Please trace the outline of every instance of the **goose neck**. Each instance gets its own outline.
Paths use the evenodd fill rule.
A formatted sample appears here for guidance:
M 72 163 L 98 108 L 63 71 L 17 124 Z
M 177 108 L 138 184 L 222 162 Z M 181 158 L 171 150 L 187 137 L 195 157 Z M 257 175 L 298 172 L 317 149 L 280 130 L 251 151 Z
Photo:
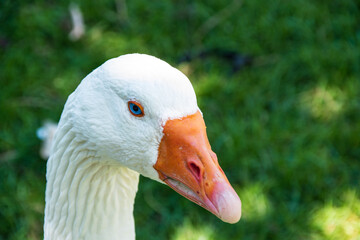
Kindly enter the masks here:
M 55 136 L 55 141 L 53 153 L 47 164 L 47 175 L 46 198 L 44 233 L 44 239 L 135 239 L 135 234 L 133 214 L 133 207 L 139 179 L 139 174 L 125 167 L 110 165 L 106 159 L 101 159 L 88 143 L 77 138 L 75 134 L 65 129 L 58 129 L 58 131 L 64 130 L 65 134 L 61 136 L 61 132 Z

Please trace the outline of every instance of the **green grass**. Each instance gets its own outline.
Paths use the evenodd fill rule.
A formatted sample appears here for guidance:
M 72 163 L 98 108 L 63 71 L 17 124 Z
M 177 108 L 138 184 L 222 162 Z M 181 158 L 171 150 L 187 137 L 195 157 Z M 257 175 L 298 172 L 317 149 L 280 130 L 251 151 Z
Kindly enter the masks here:
M 0 2 L 0 113 L 0 239 L 42 239 L 46 162 L 39 158 L 40 141 L 36 138 L 35 132 L 45 119 L 58 120 L 67 97 L 86 74 L 109 58 L 132 52 L 140 52 L 155 55 L 186 71 L 196 90 L 199 104 L 204 114 L 210 141 L 223 169 L 242 199 L 243 207 L 243 219 L 235 225 L 225 224 L 209 213 L 164 186 L 144 178 L 141 179 L 135 209 L 137 239 L 340 239 L 358 240 L 360 235 L 360 6 L 357 0 L 336 0 L 332 1 L 314 0 L 274 1 L 246 0 L 238 2 L 212 0 L 208 1 L 149 1 L 141 0 L 127 1 L 127 16 L 116 11 L 116 1 L 78 1 L 85 17 L 86 34 L 80 41 L 72 42 L 68 37 L 71 26 L 67 2 L 45 1 L 5 0 Z M 216 48 L 228 49 L 253 57 L 253 64 L 232 74 L 229 62 L 215 56 L 201 59 L 178 65 L 178 59 L 187 52 Z

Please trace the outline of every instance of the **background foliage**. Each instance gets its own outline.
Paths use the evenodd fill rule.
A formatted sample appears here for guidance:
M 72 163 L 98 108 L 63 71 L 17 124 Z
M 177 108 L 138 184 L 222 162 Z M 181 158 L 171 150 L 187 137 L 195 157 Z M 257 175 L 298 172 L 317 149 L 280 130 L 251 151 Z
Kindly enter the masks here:
M 1 0 L 0 5 L 0 221 L 0 239 L 42 239 L 46 161 L 39 158 L 40 143 L 35 134 L 45 119 L 58 120 L 67 97 L 90 71 L 109 58 L 132 52 L 141 52 L 157 56 L 178 67 L 188 75 L 196 90 L 199 104 L 204 114 L 210 140 L 223 168 L 243 201 L 243 219 L 235 225 L 225 224 L 207 212 L 164 186 L 146 179 L 141 179 L 135 209 L 137 239 L 360 239 L 360 31 L 360 3 L 356 0 L 301 0 L 187 1 L 105 0 L 77 1 L 83 13 L 87 31 L 79 41 L 70 41 L 68 36 L 71 26 L 68 1 L 38 0 Z

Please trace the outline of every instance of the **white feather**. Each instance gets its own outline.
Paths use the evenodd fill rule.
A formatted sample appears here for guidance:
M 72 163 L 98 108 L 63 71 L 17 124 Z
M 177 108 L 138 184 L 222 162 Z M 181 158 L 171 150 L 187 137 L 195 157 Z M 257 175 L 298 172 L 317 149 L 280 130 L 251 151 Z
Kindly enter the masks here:
M 137 190 L 138 176 L 140 174 L 159 181 L 158 175 L 153 166 L 157 160 L 159 143 L 162 137 L 162 127 L 166 120 L 180 118 L 194 113 L 199 110 L 197 105 L 194 91 L 188 78 L 179 71 L 163 61 L 151 56 L 139 54 L 130 54 L 109 60 L 89 74 L 67 100 L 55 137 L 51 155 L 48 162 L 47 171 L 46 204 L 44 230 L 46 239 L 135 239 L 134 223 L 132 214 L 135 195 Z M 145 116 L 140 118 L 133 116 L 128 110 L 128 100 L 134 100 L 143 105 Z

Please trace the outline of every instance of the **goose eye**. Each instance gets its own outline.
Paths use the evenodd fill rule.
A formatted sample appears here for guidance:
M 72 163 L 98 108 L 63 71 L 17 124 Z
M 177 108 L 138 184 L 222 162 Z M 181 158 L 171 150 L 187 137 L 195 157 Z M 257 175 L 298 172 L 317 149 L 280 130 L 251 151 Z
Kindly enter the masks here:
M 144 114 L 143 107 L 138 103 L 134 101 L 129 101 L 128 103 L 128 107 L 131 114 L 137 117 L 141 117 L 145 115 Z

